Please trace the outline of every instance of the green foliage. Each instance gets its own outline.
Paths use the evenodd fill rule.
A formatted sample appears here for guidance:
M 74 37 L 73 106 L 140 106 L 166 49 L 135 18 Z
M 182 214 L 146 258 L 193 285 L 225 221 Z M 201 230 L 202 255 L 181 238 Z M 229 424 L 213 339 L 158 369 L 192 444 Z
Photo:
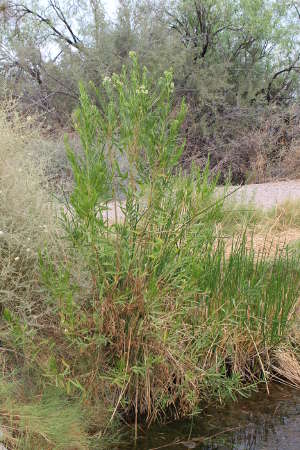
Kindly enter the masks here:
M 66 141 L 67 153 L 73 170 L 74 187 L 63 215 L 64 229 L 59 229 L 43 182 L 28 158 L 28 148 L 33 149 L 32 120 L 22 120 L 12 107 L 0 116 L 1 152 L 0 167 L 1 199 L 0 268 L 2 368 L 3 378 L 0 382 L 0 413 L 7 446 L 21 448 L 88 448 L 113 447 L 118 418 L 149 421 L 196 414 L 205 402 L 218 402 L 250 394 L 257 382 L 271 379 L 279 348 L 284 344 L 289 349 L 288 338 L 299 293 L 299 262 L 296 252 L 270 252 L 267 245 L 258 253 L 248 240 L 249 228 L 227 241 L 222 232 L 224 224 L 229 230 L 233 221 L 257 222 L 261 216 L 249 216 L 232 210 L 227 218 L 224 200 L 215 196 L 216 180 L 207 167 L 202 171 L 193 166 L 189 174 L 183 174 L 177 166 L 184 145 L 179 133 L 187 110 L 185 104 L 176 102 L 171 71 L 166 71 L 157 83 L 139 63 L 135 53 L 130 54 L 130 64 L 119 74 L 105 79 L 99 90 L 82 84 L 80 104 L 74 115 L 74 124 L 81 139 L 82 152 L 75 151 Z M 292 206 L 284 214 L 278 213 L 282 224 L 299 222 Z M 92 99 L 87 90 L 96 90 Z
M 43 108 L 48 110 L 51 103 L 60 112 L 70 111 L 74 106 L 78 94 L 77 83 L 79 79 L 97 82 L 106 75 L 121 69 L 123 63 L 128 63 L 128 52 L 134 49 L 150 70 L 160 75 L 171 63 L 176 70 L 176 88 L 196 89 L 192 96 L 199 105 L 209 99 L 217 101 L 219 95 L 227 103 L 250 105 L 254 101 L 277 100 L 281 102 L 291 100 L 293 95 L 297 96 L 297 71 L 299 55 L 298 18 L 296 5 L 292 2 L 281 0 L 179 0 L 167 2 L 157 1 L 125 1 L 120 4 L 114 27 L 106 15 L 100 0 L 85 2 L 79 1 L 42 5 L 29 1 L 22 5 L 11 2 L 8 9 L 11 13 L 11 21 L 7 21 L 4 11 L 0 22 L 4 45 L 0 48 L 3 64 L 9 67 L 6 82 L 8 89 L 11 84 L 20 92 L 26 84 L 35 98 L 44 99 Z M 45 47 L 45 43 L 58 49 L 59 58 L 48 58 L 40 51 Z M 15 32 L 14 20 L 17 21 L 19 33 Z M 16 71 L 21 71 L 17 83 L 15 77 Z M 60 87 L 59 96 L 57 92 L 57 79 Z M 12 54 L 16 64 L 11 65 Z M 212 105 L 206 104 L 206 113 Z M 281 70 L 285 71 L 273 78 Z M 53 94 L 50 100 L 49 91 Z
M 291 67 L 289 74 L 292 79 L 294 70 L 297 70 L 295 63 L 297 59 L 297 41 L 292 36 L 296 34 L 297 20 L 293 7 L 286 2 L 279 1 L 225 0 L 216 1 L 212 0 L 197 1 L 183 0 L 175 3 L 175 7 L 171 15 L 171 24 L 180 35 L 187 48 L 193 53 L 194 63 L 190 72 L 196 72 L 199 66 L 204 65 L 207 73 L 216 63 L 222 66 L 227 81 L 226 94 L 227 100 L 235 98 L 235 103 L 249 106 L 249 102 L 265 100 L 268 94 L 268 83 L 272 83 L 272 90 L 269 94 L 272 98 L 284 89 L 286 78 L 286 71 L 272 79 L 276 72 L 285 67 Z M 217 100 L 216 95 L 211 91 L 212 96 Z M 295 87 L 292 82 L 289 88 Z
M 194 159 L 204 168 L 210 155 L 211 167 L 221 173 L 220 182 L 224 181 L 231 169 L 233 183 L 247 182 L 249 174 L 257 181 L 262 181 L 254 166 L 261 153 L 267 161 L 263 177 L 271 177 L 284 169 L 279 162 L 284 152 L 292 154 L 290 142 L 298 137 L 299 113 L 294 127 L 289 134 L 286 129 L 288 124 L 295 116 L 291 106 L 296 106 L 299 93 L 299 42 L 298 33 L 299 11 L 295 2 L 282 0 L 133 0 L 120 2 L 114 22 L 106 14 L 101 0 L 71 0 L 41 3 L 28 0 L 20 4 L 12 1 L 0 13 L 0 46 L 0 95 L 11 92 L 20 98 L 23 110 L 43 110 L 49 125 L 60 128 L 71 125 L 70 116 L 80 97 L 78 86 L 80 79 L 87 85 L 90 81 L 98 85 L 106 77 L 122 71 L 122 65 L 130 66 L 129 50 L 135 50 L 140 61 L 150 69 L 156 82 L 170 66 L 174 68 L 175 99 L 180 104 L 182 94 L 186 95 L 189 111 L 182 133 L 187 140 L 187 149 L 181 160 L 188 168 Z M 270 118 L 271 123 L 264 142 L 261 137 Z M 269 138 L 278 134 L 272 147 L 268 148 Z M 253 136 L 258 136 L 254 144 Z
M 131 53 L 131 66 L 104 81 L 103 90 L 98 92 L 99 108 L 95 105 L 82 85 L 80 106 L 75 115 L 75 125 L 81 138 L 84 156 L 79 158 L 67 145 L 68 156 L 74 170 L 74 189 L 64 218 L 66 235 L 70 245 L 63 264 L 48 258 L 41 258 L 42 273 L 50 304 L 55 305 L 57 318 L 57 332 L 66 346 L 52 347 L 47 376 L 72 394 L 79 393 L 91 403 L 99 396 L 111 407 L 111 422 L 119 411 L 129 417 L 143 417 L 150 421 L 168 416 L 178 417 L 197 412 L 202 401 L 235 398 L 239 394 L 246 395 L 257 379 L 268 380 L 269 363 L 268 356 L 287 337 L 291 315 L 299 294 L 298 260 L 278 251 L 272 259 L 267 247 L 257 255 L 243 234 L 232 241 L 231 251 L 215 226 L 224 220 L 223 199 L 217 200 L 214 195 L 217 180 L 212 178 L 208 168 L 203 173 L 194 167 L 188 176 L 174 170 L 182 151 L 179 138 L 180 126 L 185 116 L 185 105 L 174 111 L 172 104 L 173 79 L 168 71 L 155 86 L 146 69 L 140 69 L 135 53 Z M 125 168 L 120 163 L 121 156 L 127 161 Z
M 171 97 L 174 87 L 171 72 L 166 71 L 157 84 L 157 89 L 151 92 L 151 85 L 146 68 L 140 72 L 135 54 L 131 53 L 132 65 L 130 72 L 124 67 L 121 75 L 114 74 L 112 78 L 106 77 L 103 86 L 108 100 L 104 102 L 100 92 L 101 109 L 96 108 L 82 84 L 81 86 L 80 109 L 75 112 L 75 126 L 80 136 L 84 153 L 84 159 L 77 157 L 68 145 L 68 155 L 74 173 L 75 187 L 71 197 L 71 205 L 78 216 L 89 220 L 99 215 L 100 222 L 109 201 L 115 201 L 118 194 L 128 195 L 133 203 L 140 199 L 141 191 L 146 185 L 150 185 L 150 191 L 158 188 L 158 184 L 166 183 L 174 166 L 178 163 L 183 147 L 178 145 L 178 136 L 185 114 L 185 103 L 183 103 L 175 118 L 171 118 Z M 122 172 L 120 164 L 123 157 L 127 161 L 128 169 Z
M 1 403 L 0 412 L 2 433 L 6 442 L 14 442 L 14 448 L 19 449 L 24 449 L 41 448 L 48 449 L 52 448 L 59 449 L 74 449 L 83 450 L 88 448 L 88 438 L 86 433 L 82 426 L 84 415 L 83 411 L 78 403 L 71 402 L 66 398 L 56 389 L 46 389 L 41 397 L 35 397 L 33 391 L 29 393 L 27 388 L 27 393 L 24 386 L 22 386 L 16 379 L 9 381 L 3 377 L 0 381 L 0 395 Z M 11 429 L 18 428 L 19 434 L 17 439 L 14 439 Z

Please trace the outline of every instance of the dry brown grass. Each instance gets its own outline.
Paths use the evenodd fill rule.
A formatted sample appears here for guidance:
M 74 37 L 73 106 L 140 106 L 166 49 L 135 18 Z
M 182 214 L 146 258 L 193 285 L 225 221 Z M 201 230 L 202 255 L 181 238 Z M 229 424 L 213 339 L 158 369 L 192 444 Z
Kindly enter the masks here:
M 38 127 L 33 117 L 22 117 L 18 114 L 16 104 L 8 100 L 1 108 L 0 113 L 0 229 L 1 233 L 0 260 L 0 283 L 1 303 L 6 305 L 13 300 L 31 303 L 30 298 L 32 294 L 32 284 L 36 278 L 36 268 L 38 257 L 38 251 L 46 241 L 51 246 L 51 241 L 55 241 L 56 218 L 51 200 L 46 190 L 42 172 L 42 162 L 37 152 Z
M 299 361 L 294 353 L 289 349 L 283 349 L 276 350 L 274 357 L 274 361 L 272 365 L 273 371 L 280 377 L 278 378 L 286 380 L 290 383 L 295 386 L 300 386 L 300 365 Z
M 282 204 L 277 206 L 271 210 L 261 214 L 254 232 L 253 240 L 254 250 L 261 251 L 265 245 L 269 248 L 272 255 L 276 251 L 282 251 L 288 246 L 297 242 L 300 238 L 300 201 L 287 201 Z
M 52 188 L 47 181 L 47 169 L 53 155 L 48 158 L 38 122 L 34 117 L 25 117 L 18 114 L 16 104 L 10 100 L 0 106 L 0 315 L 1 319 L 0 336 L 3 350 L 0 354 L 0 411 L 1 425 L 9 448 L 23 450 L 35 448 L 51 449 L 55 448 L 70 449 L 88 449 L 86 428 L 90 426 L 98 430 L 100 446 L 103 439 L 101 434 L 107 424 L 107 412 L 100 400 L 87 412 L 80 401 L 76 401 L 64 391 L 61 385 L 56 390 L 54 382 L 53 395 L 46 397 L 50 383 L 48 379 L 51 363 L 51 347 L 47 339 L 51 340 L 55 335 L 55 307 L 47 302 L 48 298 L 40 283 L 40 269 L 39 252 L 45 249 L 59 264 L 65 257 L 65 243 L 57 237 L 62 227 L 58 222 L 58 212 L 60 208 L 51 195 Z M 84 278 L 83 271 L 78 261 L 78 276 Z M 6 310 L 12 315 L 11 323 L 7 318 Z
M 274 256 L 277 251 L 281 252 L 288 247 L 290 248 L 297 247 L 297 244 L 300 239 L 300 200 L 293 201 L 289 200 L 269 210 L 264 211 L 252 204 L 247 204 L 235 202 L 230 203 L 226 208 L 228 212 L 218 227 L 217 234 L 228 236 L 227 252 L 229 252 L 233 241 L 231 236 L 238 235 L 243 231 L 247 229 L 247 248 L 253 248 L 257 254 L 261 252 L 265 249 L 269 250 L 270 256 Z
M 51 199 L 47 193 L 45 182 L 42 171 L 43 167 L 43 162 L 38 152 L 38 125 L 34 118 L 28 117 L 21 117 L 16 110 L 16 105 L 12 102 L 7 102 L 0 111 L 0 156 L 1 216 L 0 220 L 1 230 L 7 233 L 19 233 L 27 237 L 35 237 L 33 244 L 37 246 L 43 240 L 41 231 L 41 227 L 46 227 L 49 231 L 54 229 L 56 219 L 53 212 Z
M 260 233 L 254 234 L 253 239 L 253 248 L 257 253 L 262 251 L 265 247 L 269 249 L 272 256 L 276 251 L 283 251 L 286 247 L 288 245 L 299 239 L 300 239 L 300 229 L 287 229 L 286 231 L 276 232 L 274 233 L 270 232 L 266 234 Z M 249 236 L 249 246 L 250 248 L 252 238 Z

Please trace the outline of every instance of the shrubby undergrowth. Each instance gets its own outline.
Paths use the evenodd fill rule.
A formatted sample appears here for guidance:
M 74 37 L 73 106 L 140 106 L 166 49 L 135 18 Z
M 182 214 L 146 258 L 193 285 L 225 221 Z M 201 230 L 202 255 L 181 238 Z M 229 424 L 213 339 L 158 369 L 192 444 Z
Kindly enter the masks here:
M 230 255 L 226 252 L 224 240 L 217 234 L 216 225 L 223 217 L 223 201 L 213 199 L 216 180 L 212 181 L 207 170 L 202 173 L 196 169 L 185 177 L 173 171 L 183 151 L 178 136 L 185 114 L 184 102 L 179 111 L 172 111 L 173 76 L 167 71 L 154 89 L 147 71 L 139 68 L 136 56 L 132 54 L 132 67 L 104 82 L 105 96 L 99 94 L 99 108 L 92 103 L 85 88 L 81 87 L 81 104 L 74 118 L 85 153 L 84 159 L 79 159 L 68 146 L 68 154 L 73 168 L 75 184 L 65 221 L 66 236 L 70 243 L 70 254 L 61 266 L 49 259 L 43 258 L 43 279 L 49 293 L 49 301 L 56 307 L 60 317 L 59 327 L 72 348 L 63 357 L 74 372 L 75 381 L 87 395 L 105 397 L 114 407 L 112 417 L 117 411 L 133 418 L 144 417 L 148 422 L 171 415 L 176 417 L 195 412 L 201 403 L 212 398 L 220 400 L 245 392 L 258 378 L 267 379 L 273 349 L 286 337 L 289 325 L 288 321 L 299 293 L 298 272 L 296 262 L 283 253 L 270 260 L 267 247 L 259 256 L 247 249 L 244 235 L 234 241 Z M 72 274 L 79 258 L 87 281 L 83 287 Z M 79 369 L 78 358 L 84 362 L 84 371 L 93 374 L 93 390 L 84 383 L 84 375 Z M 114 223 L 107 219 L 106 212 L 113 204 L 116 211 Z M 118 162 L 124 155 L 128 162 L 128 171 L 121 170 Z M 123 217 L 121 221 L 117 213 L 121 193 L 125 199 L 121 206 Z
M 247 241 L 247 230 L 232 240 L 231 251 L 218 226 L 224 219 L 224 200 L 214 196 L 217 179 L 212 178 L 208 169 L 202 172 L 195 168 L 186 176 L 175 170 L 184 146 L 179 137 L 186 110 L 184 102 L 175 111 L 172 105 L 173 82 L 172 73 L 167 71 L 155 86 L 146 69 L 140 69 L 136 56 L 131 53 L 131 67 L 105 80 L 102 90 L 97 90 L 98 104 L 92 102 L 85 87 L 81 86 L 80 105 L 74 116 L 74 123 L 81 140 L 83 153 L 80 157 L 66 142 L 68 157 L 73 170 L 74 188 L 62 215 L 63 228 L 48 246 L 40 245 L 39 257 L 34 252 L 34 275 L 32 298 L 4 296 L 2 315 L 2 339 L 7 350 L 3 353 L 3 377 L 7 374 L 7 367 L 17 367 L 16 377 L 23 380 L 34 379 L 42 398 L 48 400 L 47 389 L 55 389 L 53 397 L 62 396 L 61 405 L 66 401 L 74 424 L 83 423 L 78 445 L 67 447 L 62 438 L 57 442 L 49 427 L 24 427 L 30 435 L 45 443 L 43 448 L 97 448 L 118 417 L 137 424 L 142 421 L 150 423 L 172 417 L 178 418 L 195 413 L 209 401 L 221 402 L 249 394 L 260 381 L 267 383 L 271 378 L 280 350 L 292 347 L 289 336 L 299 292 L 300 274 L 298 260 L 285 251 L 271 256 L 267 245 L 258 255 Z M 22 308 L 29 303 L 33 305 L 29 314 L 23 315 Z M 9 279 L 4 277 L 2 292 L 8 291 Z M 13 412 L 8 414 L 14 426 L 18 425 Z M 112 221 L 108 213 L 112 210 L 116 212 Z M 14 411 L 3 404 L 6 411 Z

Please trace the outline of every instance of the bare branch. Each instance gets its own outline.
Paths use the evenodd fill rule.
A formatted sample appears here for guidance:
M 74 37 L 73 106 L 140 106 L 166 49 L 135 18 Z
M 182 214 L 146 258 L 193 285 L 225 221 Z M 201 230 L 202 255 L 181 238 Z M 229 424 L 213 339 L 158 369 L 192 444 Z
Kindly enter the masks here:
M 56 37 L 73 47 L 80 51 L 83 47 L 82 43 L 72 30 L 70 25 L 63 14 L 61 8 L 54 1 L 50 0 L 50 4 L 57 16 L 63 24 L 67 29 L 71 36 L 71 38 L 66 35 L 59 30 L 52 22 L 49 18 L 43 16 L 38 12 L 31 9 L 27 6 L 23 4 L 13 3 L 15 2 L 10 2 L 10 6 L 15 9 L 17 13 L 18 13 L 23 17 L 27 15 L 30 15 L 34 17 L 40 22 L 46 24 L 53 32 Z
M 266 98 L 268 102 L 271 102 L 272 98 L 272 87 L 274 82 L 280 75 L 284 74 L 288 74 L 292 71 L 300 71 L 300 66 L 297 66 L 296 63 L 299 62 L 300 57 L 298 55 L 298 57 L 295 62 L 288 67 L 282 69 L 276 72 L 271 79 L 268 84 L 267 90 L 266 93 Z M 278 91 L 277 89 L 277 94 L 281 91 L 286 88 L 288 82 L 284 82 L 280 89 Z

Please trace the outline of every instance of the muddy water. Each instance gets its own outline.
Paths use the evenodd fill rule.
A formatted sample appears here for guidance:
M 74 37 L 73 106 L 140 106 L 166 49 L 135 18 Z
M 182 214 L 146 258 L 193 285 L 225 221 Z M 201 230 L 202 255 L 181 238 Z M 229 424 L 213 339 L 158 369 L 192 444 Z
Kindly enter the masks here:
M 168 425 L 152 427 L 136 444 L 132 443 L 127 449 L 148 450 L 156 449 L 173 450 L 198 449 L 207 450 L 211 449 L 260 450 L 300 450 L 300 391 L 281 385 L 272 385 L 269 397 L 264 390 L 252 395 L 250 399 L 244 399 L 218 410 L 211 409 L 196 419 L 174 423 Z

